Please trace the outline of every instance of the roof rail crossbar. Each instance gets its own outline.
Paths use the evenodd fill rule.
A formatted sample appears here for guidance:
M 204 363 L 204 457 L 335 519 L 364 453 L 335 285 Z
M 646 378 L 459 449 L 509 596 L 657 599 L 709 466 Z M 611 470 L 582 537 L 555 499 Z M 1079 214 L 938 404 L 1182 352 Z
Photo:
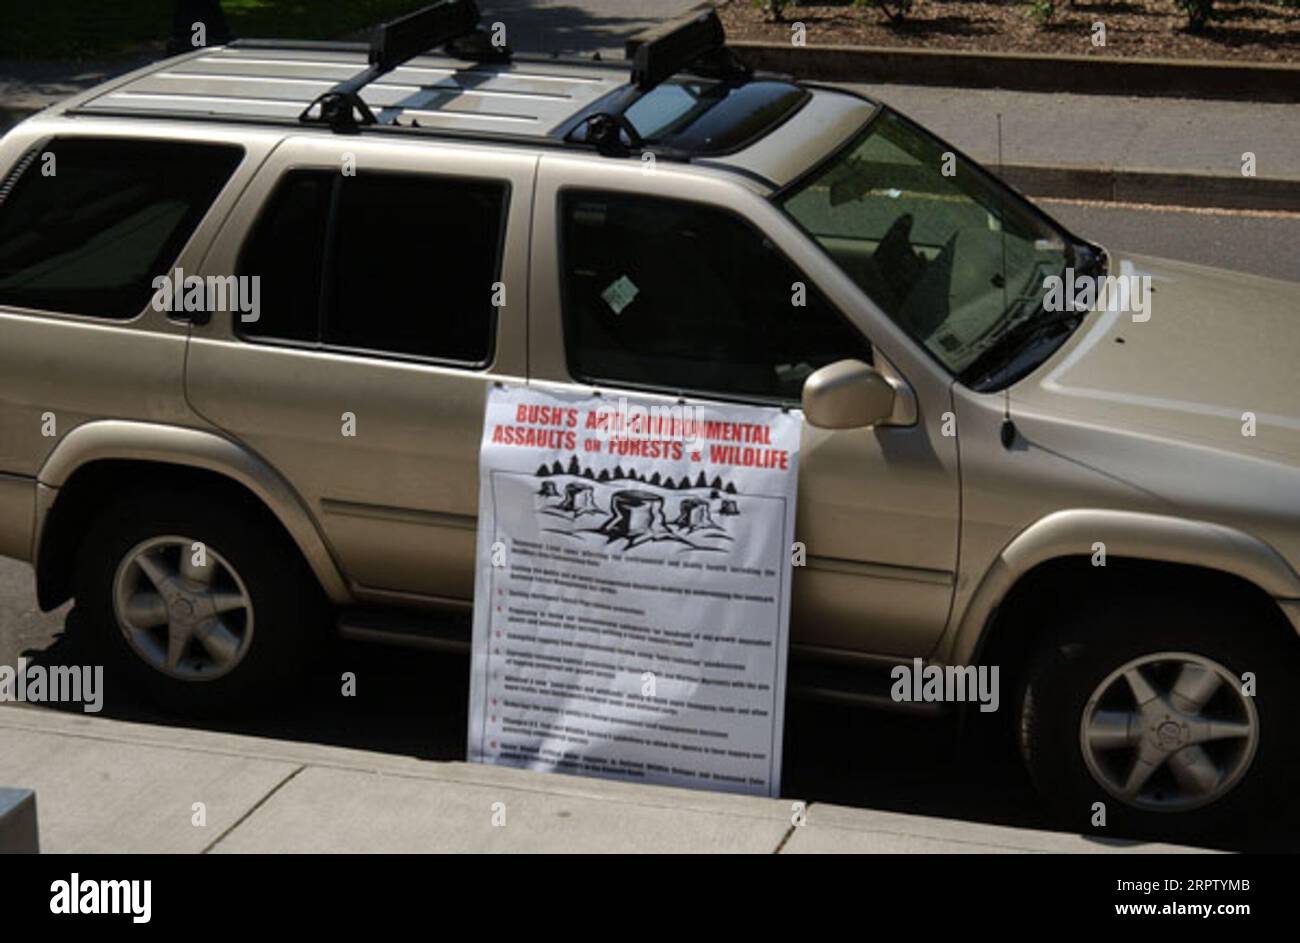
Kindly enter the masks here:
M 726 45 L 725 30 L 714 6 L 705 2 L 683 16 L 627 41 L 624 54 L 633 61 L 632 82 L 623 93 L 609 102 L 599 111 L 587 116 L 567 134 L 567 140 L 583 139 L 605 154 L 621 154 L 643 147 L 643 142 L 626 115 L 627 110 L 641 98 L 675 74 L 686 70 L 724 77 L 741 77 L 750 75 L 750 70 Z
M 340 83 L 314 100 L 299 116 L 299 122 L 328 124 L 333 130 L 343 133 L 356 132 L 361 125 L 376 124 L 375 115 L 359 95 L 367 85 L 421 53 L 463 38 L 476 32 L 480 15 L 474 0 L 443 0 L 375 27 L 369 50 L 370 68 Z

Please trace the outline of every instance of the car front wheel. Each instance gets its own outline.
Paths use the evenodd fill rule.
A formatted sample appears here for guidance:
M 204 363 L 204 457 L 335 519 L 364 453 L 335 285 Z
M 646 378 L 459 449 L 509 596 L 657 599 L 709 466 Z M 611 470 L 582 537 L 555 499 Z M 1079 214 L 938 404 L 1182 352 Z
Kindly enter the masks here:
M 1020 701 L 1019 740 L 1022 756 L 1039 791 L 1064 822 L 1090 833 L 1163 837 L 1187 841 L 1243 835 L 1265 809 L 1278 818 L 1286 813 L 1285 785 L 1296 748 L 1296 647 L 1272 625 L 1260 625 L 1247 614 L 1224 607 L 1144 604 L 1091 610 L 1074 617 L 1041 646 L 1032 661 Z

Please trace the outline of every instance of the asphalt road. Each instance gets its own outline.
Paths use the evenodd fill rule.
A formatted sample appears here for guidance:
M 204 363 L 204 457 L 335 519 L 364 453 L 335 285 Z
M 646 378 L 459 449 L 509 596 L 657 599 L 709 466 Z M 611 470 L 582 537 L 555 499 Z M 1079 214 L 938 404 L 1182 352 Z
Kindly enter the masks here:
M 1237 213 L 1219 210 L 1170 208 L 1139 208 L 1116 204 L 1045 200 L 1039 205 L 1079 236 L 1097 241 L 1113 251 L 1127 251 L 1247 272 L 1268 277 L 1300 282 L 1300 207 L 1296 213 Z
M 1048 823 L 1012 755 L 975 751 L 961 744 L 949 724 L 865 712 L 842 706 L 793 702 L 788 711 L 784 792 L 817 800 L 1020 826 L 1041 827 Z M 314 681 L 291 706 L 216 728 L 254 735 L 334 744 L 439 759 L 463 759 L 467 718 L 467 664 L 466 659 L 338 642 L 313 673 Z M 1076 230 L 1111 247 L 1220 265 L 1300 281 L 1300 215 L 1267 217 L 1054 203 L 1047 208 Z M 65 622 L 76 628 L 76 614 L 67 606 L 49 615 L 36 612 L 32 574 L 25 565 L 0 559 L 0 664 L 14 665 L 20 655 L 58 663 L 81 664 L 74 633 L 65 633 Z M 163 724 L 172 723 L 128 690 L 114 688 L 109 678 L 105 716 Z M 1247 845 L 1254 850 L 1300 850 L 1300 825 L 1293 817 Z M 342 672 L 354 671 L 359 685 L 355 699 L 340 696 Z

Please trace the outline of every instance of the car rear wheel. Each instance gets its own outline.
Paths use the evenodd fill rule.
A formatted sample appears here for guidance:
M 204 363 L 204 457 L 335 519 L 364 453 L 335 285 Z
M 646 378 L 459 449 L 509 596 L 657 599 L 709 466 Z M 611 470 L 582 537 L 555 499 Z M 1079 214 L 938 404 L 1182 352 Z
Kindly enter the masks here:
M 1296 648 L 1271 625 L 1255 624 L 1247 613 L 1228 608 L 1151 604 L 1082 612 L 1060 628 L 1033 657 L 1021 698 L 1018 730 L 1021 753 L 1038 790 L 1064 822 L 1090 832 L 1157 836 L 1183 840 L 1245 832 L 1248 810 L 1282 813 L 1291 757 L 1300 743 L 1294 731 Z
M 230 713 L 290 691 L 323 639 L 324 607 L 321 595 L 295 548 L 254 509 L 238 502 L 220 507 L 193 496 L 165 494 L 133 497 L 107 510 L 90 528 L 78 557 L 76 602 L 89 644 L 104 662 L 110 686 L 118 676 L 141 686 L 165 708 L 184 713 Z

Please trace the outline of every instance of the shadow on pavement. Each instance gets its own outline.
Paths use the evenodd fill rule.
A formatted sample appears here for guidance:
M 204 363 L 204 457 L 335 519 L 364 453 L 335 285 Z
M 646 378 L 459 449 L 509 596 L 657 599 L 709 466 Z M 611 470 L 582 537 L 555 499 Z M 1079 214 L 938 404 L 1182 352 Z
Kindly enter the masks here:
M 1052 827 L 1011 749 L 959 736 L 954 723 L 863 710 L 843 705 L 794 700 L 788 703 L 784 755 L 783 795 L 819 802 L 1028 828 Z M 282 701 L 228 720 L 188 720 L 170 716 L 152 704 L 142 693 L 106 677 L 103 717 L 162 726 L 188 727 L 244 735 L 392 753 L 440 762 L 465 759 L 469 663 L 466 657 L 331 640 L 302 685 L 288 692 Z M 30 662 L 47 666 L 85 664 L 77 609 L 70 610 L 62 633 L 47 648 L 22 652 Z M 1217 845 L 1228 850 L 1294 851 L 1297 827 L 1294 821 L 1282 821 L 1246 842 Z M 355 696 L 343 696 L 343 673 L 355 674 Z M 1100 837 L 1101 844 L 1122 842 L 1124 835 Z M 76 704 L 49 708 L 80 712 Z

